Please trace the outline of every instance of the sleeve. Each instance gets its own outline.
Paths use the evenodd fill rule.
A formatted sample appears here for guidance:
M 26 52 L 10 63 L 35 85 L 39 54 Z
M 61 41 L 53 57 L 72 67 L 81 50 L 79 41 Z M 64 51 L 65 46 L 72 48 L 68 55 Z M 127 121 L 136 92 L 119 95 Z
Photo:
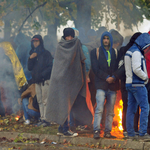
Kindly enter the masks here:
M 141 65 L 141 53 L 137 51 L 135 51 L 132 55 L 132 64 L 133 72 L 140 78 L 145 81 L 146 79 L 147 81 L 147 77 L 148 78 L 146 73 L 142 70 Z
M 31 71 L 33 70 L 36 60 L 36 57 L 32 59 L 31 60 L 29 56 L 28 61 L 28 70 Z
M 21 95 L 21 99 L 22 99 L 26 98 L 30 93 L 31 95 L 31 88 L 32 84 L 29 88 L 26 88 L 28 89 L 24 91 Z
M 46 53 L 49 55 L 47 55 L 46 64 L 45 70 L 43 70 L 42 75 L 43 80 L 44 78 L 45 77 L 51 75 L 52 68 L 53 64 L 53 58 L 50 53 Z
M 99 68 L 98 62 L 96 54 L 96 49 L 95 49 L 91 51 L 91 61 L 92 69 L 94 73 L 97 77 L 102 79 L 105 80 L 106 80 L 109 75 L 110 74 L 108 74 Z
M 86 70 L 87 74 L 89 72 L 91 68 L 91 64 L 90 55 L 88 49 L 85 45 L 82 45 L 82 49 L 84 54 L 86 58 L 85 60 Z

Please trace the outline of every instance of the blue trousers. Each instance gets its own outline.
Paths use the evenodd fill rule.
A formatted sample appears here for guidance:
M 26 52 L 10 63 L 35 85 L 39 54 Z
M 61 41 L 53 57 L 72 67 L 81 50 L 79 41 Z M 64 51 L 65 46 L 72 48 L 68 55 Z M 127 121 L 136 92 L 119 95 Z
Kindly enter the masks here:
M 40 117 L 40 112 L 37 112 L 33 110 L 28 108 L 28 104 L 29 104 L 28 98 L 24 98 L 22 102 L 23 109 L 25 118 L 25 120 L 29 119 L 34 118 L 38 120 Z
M 149 108 L 148 99 L 147 90 L 145 86 L 141 87 L 132 87 L 132 85 L 130 84 L 126 84 L 126 88 L 128 92 L 128 103 L 126 119 L 126 123 L 127 131 L 129 136 L 135 136 L 134 125 L 134 116 L 137 110 L 138 105 L 139 105 L 141 109 L 140 120 L 140 124 L 139 135 L 142 136 L 146 133 L 147 133 L 148 117 L 149 112 Z
M 95 132 L 95 130 L 100 130 L 100 124 L 102 117 L 104 106 L 105 98 L 106 100 L 106 114 L 105 129 L 105 133 L 110 133 L 112 128 L 112 124 L 114 115 L 114 107 L 116 99 L 116 91 L 112 91 L 108 90 L 107 91 L 99 89 L 98 88 L 96 95 L 96 100 L 97 104 L 94 117 L 94 122 L 93 127 Z

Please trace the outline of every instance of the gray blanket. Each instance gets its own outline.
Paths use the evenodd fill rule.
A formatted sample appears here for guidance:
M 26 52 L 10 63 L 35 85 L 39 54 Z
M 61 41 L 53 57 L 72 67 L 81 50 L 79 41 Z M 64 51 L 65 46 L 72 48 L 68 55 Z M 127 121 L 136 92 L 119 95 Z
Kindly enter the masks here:
M 58 45 L 55 55 L 53 67 L 51 75 L 49 90 L 49 94 L 47 102 L 46 111 L 46 117 L 49 122 L 53 121 L 61 125 L 63 125 L 69 114 L 71 109 L 75 112 L 73 112 L 75 119 L 76 119 L 81 122 L 84 118 L 82 117 L 89 116 L 85 121 L 83 121 L 83 124 L 90 124 L 92 121 L 92 116 L 86 105 L 86 88 L 85 65 L 84 63 L 85 57 L 82 51 L 80 42 L 77 38 L 67 41 L 62 38 Z

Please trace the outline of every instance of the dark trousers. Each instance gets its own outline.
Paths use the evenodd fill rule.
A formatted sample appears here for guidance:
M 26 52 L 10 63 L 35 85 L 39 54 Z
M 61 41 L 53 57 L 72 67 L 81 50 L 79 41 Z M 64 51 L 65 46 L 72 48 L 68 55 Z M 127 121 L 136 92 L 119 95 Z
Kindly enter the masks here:
M 121 91 L 123 104 L 123 108 L 122 119 L 122 125 L 125 132 L 126 130 L 126 117 L 127 109 L 128 103 L 127 105 L 128 101 L 128 93 L 126 89 L 124 88 L 122 88 Z
M 128 93 L 126 89 L 124 88 L 122 88 L 121 91 L 123 103 L 123 107 L 122 120 L 122 125 L 125 133 L 127 131 L 126 128 L 126 116 L 128 104 Z M 134 118 L 134 128 L 135 132 L 138 132 L 138 128 L 139 116 L 140 116 L 139 113 L 139 107 L 138 105 L 137 111 Z M 149 116 L 150 118 L 150 115 Z

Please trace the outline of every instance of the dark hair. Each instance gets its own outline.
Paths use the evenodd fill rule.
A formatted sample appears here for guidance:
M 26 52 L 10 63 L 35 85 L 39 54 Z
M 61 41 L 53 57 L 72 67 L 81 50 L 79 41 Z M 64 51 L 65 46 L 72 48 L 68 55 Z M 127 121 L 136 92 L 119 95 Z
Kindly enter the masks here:
M 110 32 L 113 38 L 113 42 L 114 44 L 119 43 L 120 43 L 121 46 L 123 42 L 123 37 L 119 32 L 115 30 L 111 30 L 111 32 Z

